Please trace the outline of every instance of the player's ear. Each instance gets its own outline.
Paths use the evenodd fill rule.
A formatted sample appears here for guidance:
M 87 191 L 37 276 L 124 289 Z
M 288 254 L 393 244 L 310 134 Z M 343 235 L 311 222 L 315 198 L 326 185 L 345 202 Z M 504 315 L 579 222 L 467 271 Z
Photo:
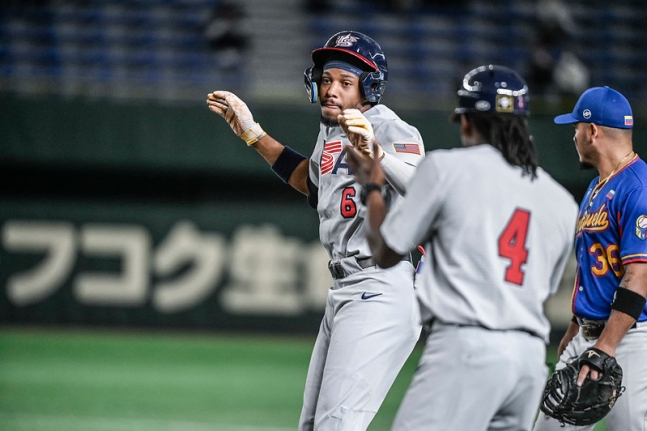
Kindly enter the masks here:
M 599 137 L 599 136 L 601 129 L 597 124 L 593 123 L 589 123 L 589 131 L 591 139 L 593 139 Z

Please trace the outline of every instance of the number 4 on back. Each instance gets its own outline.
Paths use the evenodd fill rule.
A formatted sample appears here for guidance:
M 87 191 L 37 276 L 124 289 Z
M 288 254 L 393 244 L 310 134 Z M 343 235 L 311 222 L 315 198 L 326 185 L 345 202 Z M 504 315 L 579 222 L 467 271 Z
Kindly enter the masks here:
M 523 285 L 524 273 L 520 268 L 527 261 L 528 253 L 526 246 L 526 241 L 530 217 L 530 212 L 517 208 L 514 212 L 500 236 L 498 242 L 499 256 L 510 259 L 510 265 L 506 268 L 505 281 L 519 285 Z

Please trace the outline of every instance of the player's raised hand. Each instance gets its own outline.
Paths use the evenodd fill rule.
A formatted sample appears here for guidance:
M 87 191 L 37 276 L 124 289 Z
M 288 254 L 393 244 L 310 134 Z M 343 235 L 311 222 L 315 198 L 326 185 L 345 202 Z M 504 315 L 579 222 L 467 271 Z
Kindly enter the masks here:
M 355 148 L 362 153 L 374 158 L 377 154 L 378 159 L 382 156 L 382 151 L 378 144 L 376 143 L 372 125 L 358 109 L 346 109 L 338 117 L 338 122 Z
M 346 151 L 346 159 L 349 165 L 355 174 L 355 179 L 358 183 L 363 185 L 369 183 L 385 184 L 386 178 L 383 170 L 378 160 L 374 159 L 368 157 L 353 146 L 348 145 L 345 147 Z
M 258 123 L 254 121 L 252 113 L 244 102 L 233 93 L 226 91 L 215 91 L 208 94 L 207 101 L 208 108 L 225 119 L 235 134 L 245 141 L 249 145 L 256 143 L 265 133 Z

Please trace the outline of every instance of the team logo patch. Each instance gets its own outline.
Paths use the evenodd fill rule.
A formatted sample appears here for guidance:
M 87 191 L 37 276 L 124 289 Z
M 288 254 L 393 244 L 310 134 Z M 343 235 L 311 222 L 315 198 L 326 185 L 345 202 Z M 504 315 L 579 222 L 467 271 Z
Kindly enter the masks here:
M 506 95 L 496 95 L 496 112 L 502 112 L 506 113 L 513 112 L 514 108 L 514 102 L 512 96 Z
M 644 240 L 647 236 L 647 215 L 642 215 L 637 218 L 636 223 L 636 234 L 639 239 Z
M 357 42 L 358 38 L 353 36 L 350 33 L 346 35 L 339 35 L 336 41 L 336 46 L 350 47 L 354 45 Z
M 626 126 L 633 125 L 633 117 L 631 116 L 624 116 L 624 125 Z
M 324 146 L 320 167 L 321 173 L 322 175 L 327 174 L 331 172 L 334 166 L 342 151 L 342 141 L 334 141 L 332 142 L 327 142 Z
M 419 144 L 415 143 L 393 143 L 393 148 L 396 153 L 403 153 L 410 154 L 421 155 L 421 150 Z
M 591 111 L 589 109 L 585 109 L 582 114 L 584 119 L 590 119 L 592 115 Z

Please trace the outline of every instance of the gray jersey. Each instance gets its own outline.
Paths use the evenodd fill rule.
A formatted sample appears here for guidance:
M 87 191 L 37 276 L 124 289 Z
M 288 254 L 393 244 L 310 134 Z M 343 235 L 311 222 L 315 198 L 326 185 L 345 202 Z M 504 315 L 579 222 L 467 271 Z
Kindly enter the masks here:
M 322 124 L 315 148 L 310 159 L 310 179 L 318 189 L 318 210 L 320 222 L 320 240 L 334 262 L 353 255 L 358 258 L 371 256 L 364 230 L 366 208 L 359 203 L 360 186 L 355 182 L 354 175 L 346 160 L 346 152 L 344 147 L 351 144 L 341 127 L 327 127 Z M 385 153 L 384 163 L 395 166 L 399 165 L 399 169 L 390 169 L 387 173 L 387 180 L 400 189 L 397 184 L 406 184 L 425 155 L 422 139 L 417 129 L 403 121 L 391 110 L 383 105 L 377 105 L 363 113 L 372 125 L 376 139 Z M 386 189 L 392 203 L 400 197 L 393 186 L 387 185 Z
M 427 253 L 417 284 L 423 322 L 434 318 L 444 323 L 481 326 L 492 329 L 518 329 L 532 332 L 548 340 L 549 323 L 543 312 L 543 301 L 556 290 L 571 250 L 577 214 L 577 206 L 572 196 L 542 169 L 537 170 L 538 178 L 532 181 L 529 176 L 522 176 L 521 168 L 511 166 L 493 146 L 486 145 L 431 152 L 417 170 L 416 177 L 409 185 L 405 199 L 391 211 L 381 229 L 385 242 L 395 251 L 404 254 L 423 243 Z

